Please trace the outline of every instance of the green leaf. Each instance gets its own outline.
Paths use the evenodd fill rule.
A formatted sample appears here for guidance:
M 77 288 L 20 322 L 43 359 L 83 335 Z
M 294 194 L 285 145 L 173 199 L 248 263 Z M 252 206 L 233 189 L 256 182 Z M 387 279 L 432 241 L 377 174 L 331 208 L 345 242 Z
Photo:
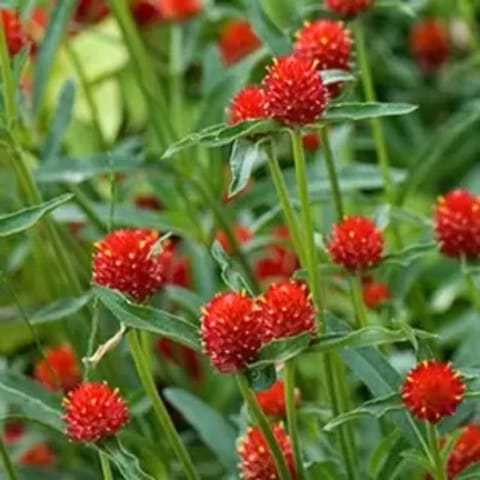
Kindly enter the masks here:
M 258 160 L 262 152 L 260 149 L 258 144 L 241 138 L 234 142 L 230 158 L 231 181 L 229 187 L 229 196 L 233 196 L 245 188 L 247 185 L 254 167 Z
M 212 450 L 225 468 L 229 471 L 235 471 L 238 460 L 236 453 L 236 443 L 237 433 L 235 428 L 218 413 L 207 404 L 197 397 L 185 390 L 178 388 L 168 388 L 162 391 L 168 401 L 173 405 L 192 426 L 198 433 L 203 442 Z
M 434 242 L 428 242 L 428 243 L 409 246 L 398 252 L 385 256 L 382 262 L 381 267 L 395 266 L 405 268 L 409 266 L 412 262 L 428 254 L 435 252 L 438 248 L 438 244 Z
M 251 389 L 257 392 L 265 390 L 271 387 L 275 383 L 277 379 L 277 375 L 275 365 L 271 364 L 255 368 L 246 369 L 245 374 Z
M 480 479 L 480 464 L 476 464 L 471 466 L 467 468 L 459 474 L 456 478 L 456 480 L 478 480 L 479 477 Z
M 6 215 L 0 216 L 0 237 L 4 237 L 25 231 L 33 226 L 44 216 L 54 210 L 61 205 L 69 201 L 73 198 L 73 194 L 64 194 L 41 204 L 29 207 Z
M 88 304 L 92 296 L 91 291 L 80 297 L 76 298 L 61 299 L 50 304 L 36 311 L 29 314 L 30 320 L 32 324 L 37 325 L 58 321 L 75 314 Z
M 400 456 L 414 464 L 418 466 L 427 471 L 431 471 L 431 467 L 430 463 L 426 457 L 421 453 L 417 450 L 410 449 L 400 452 Z
M 54 60 L 63 37 L 67 29 L 68 24 L 77 4 L 76 0 L 62 0 L 52 10 L 52 15 L 50 20 L 35 63 L 36 67 L 35 72 L 33 91 L 33 107 L 35 114 L 38 114 L 42 106 L 46 87 L 51 75 Z
M 328 85 L 340 82 L 351 82 L 356 81 L 356 77 L 350 72 L 345 70 L 330 69 L 328 70 L 323 70 L 320 72 L 322 77 L 323 83 L 326 85 Z
M 232 290 L 237 291 L 245 290 L 250 291 L 248 283 L 238 271 L 234 268 L 232 259 L 227 254 L 219 242 L 215 240 L 212 245 L 211 249 L 211 253 L 221 270 L 221 275 L 225 284 L 229 286 Z
M 141 305 L 130 302 L 125 296 L 118 292 L 98 285 L 94 285 L 93 290 L 95 294 L 108 310 L 110 310 L 117 319 L 126 326 L 146 331 L 160 335 L 185 345 L 197 351 L 202 351 L 198 335 L 198 327 L 192 324 L 183 318 L 176 316 L 164 311 Z
M 404 1 L 400 0 L 383 0 L 379 1 L 376 1 L 373 7 L 379 9 L 395 9 L 399 11 L 412 18 L 416 17 L 416 13 L 413 8 Z
M 340 415 L 332 419 L 324 426 L 324 430 L 330 431 L 346 423 L 362 417 L 366 415 L 375 417 L 375 418 L 379 419 L 390 412 L 405 409 L 399 393 L 393 393 L 386 396 L 375 399 L 367 402 L 355 409 Z
M 367 102 L 359 102 L 357 103 L 340 103 L 331 105 L 328 109 L 324 117 L 320 118 L 318 122 L 322 124 L 347 121 L 358 121 L 375 118 L 404 115 L 411 113 L 419 107 L 414 105 L 402 103 L 389 103 Z
M 172 285 L 167 285 L 165 288 L 165 294 L 168 299 L 174 303 L 190 313 L 194 316 L 197 317 L 204 303 L 202 299 L 193 291 L 185 288 Z
M 258 354 L 254 362 L 248 367 L 255 368 L 261 367 L 279 362 L 284 362 L 299 355 L 308 348 L 312 340 L 311 334 L 304 333 L 297 336 L 275 340 L 263 347 Z
M 346 477 L 339 470 L 338 464 L 333 461 L 323 461 L 321 462 L 316 462 L 308 466 L 306 471 L 307 479 L 310 480 L 344 480 Z

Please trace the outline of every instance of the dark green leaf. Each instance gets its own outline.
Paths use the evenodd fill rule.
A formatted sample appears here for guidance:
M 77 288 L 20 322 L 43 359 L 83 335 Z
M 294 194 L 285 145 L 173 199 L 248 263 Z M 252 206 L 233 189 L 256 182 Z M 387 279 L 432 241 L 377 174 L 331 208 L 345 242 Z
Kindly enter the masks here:
M 456 480 L 478 480 L 480 477 L 480 464 L 476 464 L 471 466 L 467 468 L 459 474 L 456 478 Z
M 172 285 L 168 285 L 165 289 L 165 294 L 168 299 L 176 304 L 196 317 L 197 317 L 199 313 L 204 302 L 202 300 L 194 291 L 185 288 Z
M 427 458 L 421 453 L 417 450 L 410 449 L 400 452 L 401 457 L 410 462 L 420 467 L 424 470 L 429 471 L 431 470 L 431 466 Z
M 233 196 L 245 188 L 247 185 L 254 167 L 258 160 L 262 152 L 258 144 L 244 139 L 238 139 L 234 143 L 230 157 L 230 161 L 231 181 L 229 187 L 229 196 Z
M 256 368 L 252 368 L 245 371 L 245 374 L 251 388 L 255 391 L 261 391 L 265 390 L 269 388 L 274 384 L 277 379 L 276 368 L 272 363 L 268 365 Z
M 69 201 L 74 197 L 70 194 L 64 194 L 41 204 L 29 207 L 16 212 L 0 216 L 0 237 L 4 237 L 25 231 L 33 226 L 45 215 L 49 213 L 61 205 Z
M 380 1 L 376 1 L 373 7 L 380 9 L 394 9 L 399 11 L 410 17 L 414 18 L 416 16 L 416 12 L 413 10 L 412 6 L 408 5 L 405 1 L 399 0 L 382 0 Z
M 182 318 L 164 311 L 141 305 L 130 302 L 125 296 L 118 292 L 95 284 L 93 288 L 95 294 L 99 299 L 113 314 L 119 321 L 127 326 L 157 334 L 188 346 L 198 351 L 202 351 L 198 335 L 198 328 Z
M 339 470 L 339 465 L 332 461 L 324 461 L 322 462 L 316 462 L 308 466 L 306 471 L 307 479 L 310 480 L 344 480 L 346 477 Z
M 240 291 L 245 289 L 249 292 L 249 285 L 240 273 L 234 268 L 232 260 L 227 254 L 219 242 L 215 240 L 212 245 L 211 249 L 211 253 L 221 270 L 222 278 L 225 284 L 235 291 Z
M 399 252 L 387 255 L 382 262 L 382 267 L 395 266 L 404 268 L 409 266 L 413 261 L 426 255 L 435 252 L 438 248 L 438 244 L 434 242 L 427 242 L 429 243 L 415 245 L 407 247 Z
M 344 103 L 334 104 L 329 107 L 324 117 L 320 118 L 320 123 L 330 123 L 346 121 L 358 121 L 375 118 L 404 115 L 411 113 L 419 107 L 414 105 L 401 103 L 384 103 L 368 102 L 362 103 L 358 103 Z
M 77 298 L 61 299 L 34 312 L 29 315 L 31 323 L 36 325 L 54 322 L 65 318 L 75 314 L 88 304 L 91 298 L 91 291 Z

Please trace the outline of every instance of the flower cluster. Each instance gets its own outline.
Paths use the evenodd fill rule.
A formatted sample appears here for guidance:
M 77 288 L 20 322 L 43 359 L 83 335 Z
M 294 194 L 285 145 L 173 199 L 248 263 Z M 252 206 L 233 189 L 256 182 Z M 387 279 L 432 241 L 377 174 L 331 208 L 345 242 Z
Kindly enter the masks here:
M 422 21 L 416 25 L 411 32 L 410 41 L 412 53 L 420 68 L 426 73 L 432 73 L 439 69 L 447 60 L 450 54 L 451 49 L 449 36 L 447 28 L 440 21 L 431 19 Z
M 12 56 L 16 55 L 23 48 L 29 44 L 29 38 L 21 22 L 20 17 L 17 11 L 9 9 L 2 9 L 0 11 L 0 18 L 6 39 L 9 54 Z
M 277 380 L 270 388 L 256 393 L 257 401 L 265 414 L 272 417 L 282 418 L 286 417 L 285 385 L 282 380 Z M 299 389 L 295 389 L 295 404 L 297 408 L 301 402 L 301 394 Z

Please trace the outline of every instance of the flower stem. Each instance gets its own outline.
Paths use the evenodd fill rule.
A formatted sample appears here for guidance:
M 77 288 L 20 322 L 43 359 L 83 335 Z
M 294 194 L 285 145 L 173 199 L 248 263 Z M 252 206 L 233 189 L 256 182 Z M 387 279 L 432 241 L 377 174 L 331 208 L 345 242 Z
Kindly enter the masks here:
M 290 480 L 291 478 L 285 458 L 276 440 L 268 420 L 258 403 L 258 402 L 254 394 L 250 388 L 247 379 L 243 374 L 240 373 L 236 375 L 237 381 L 240 391 L 255 422 L 262 432 L 268 445 L 274 460 L 280 480 Z
M 0 456 L 4 465 L 8 480 L 20 480 L 17 472 L 10 457 L 6 447 L 5 442 L 2 435 L 0 435 Z
M 476 310 L 480 312 L 480 297 L 477 290 L 474 277 L 472 271 L 468 267 L 468 262 L 466 258 L 462 256 L 461 263 L 461 269 L 466 282 L 466 283 L 472 304 Z
M 174 451 L 184 470 L 185 476 L 190 480 L 200 480 L 188 452 L 182 442 L 169 415 L 164 403 L 160 396 L 155 384 L 153 377 L 148 365 L 138 337 L 137 331 L 131 330 L 128 334 L 129 348 L 142 384 L 152 404 L 156 416 L 169 443 Z
M 99 452 L 99 455 L 101 466 L 103 476 L 103 480 L 113 480 L 113 476 L 109 460 L 107 456 L 102 452 Z
M 368 326 L 368 318 L 365 306 L 363 299 L 362 288 L 362 283 L 360 273 L 356 272 L 350 276 L 350 281 L 352 297 L 358 324 L 358 328 L 364 328 Z
M 169 72 L 170 88 L 169 92 L 170 96 L 170 109 L 172 117 L 172 121 L 177 135 L 181 136 L 183 123 L 182 113 L 183 111 L 183 97 L 182 54 L 182 25 L 177 22 L 172 22 L 170 26 L 170 45 L 169 68 Z
M 336 171 L 335 164 L 329 139 L 327 128 L 323 126 L 320 130 L 322 150 L 324 154 L 331 188 L 332 192 L 338 220 L 341 221 L 344 216 L 344 210 L 338 178 Z
M 295 399 L 295 366 L 293 358 L 285 363 L 284 372 L 285 394 L 288 429 L 291 437 L 294 454 L 297 473 L 299 480 L 303 480 L 305 476 L 300 439 L 298 430 L 297 411 Z
M 433 462 L 432 466 L 433 470 L 432 472 L 434 480 L 447 480 L 446 470 L 442 460 L 441 455 L 438 434 L 437 429 L 435 425 L 427 421 L 427 433 L 429 446 L 431 455 Z

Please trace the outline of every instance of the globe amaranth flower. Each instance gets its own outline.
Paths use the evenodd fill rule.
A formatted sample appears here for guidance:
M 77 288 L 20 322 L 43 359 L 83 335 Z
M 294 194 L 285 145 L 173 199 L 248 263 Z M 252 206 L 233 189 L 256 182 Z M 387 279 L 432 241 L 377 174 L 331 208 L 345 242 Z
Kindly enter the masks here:
M 55 453 L 52 448 L 48 445 L 44 443 L 39 443 L 34 445 L 21 455 L 19 459 L 19 464 L 25 466 L 32 467 L 47 468 L 51 468 L 55 466 L 56 462 L 56 457 Z
M 36 365 L 34 369 L 34 376 L 36 380 L 50 390 L 56 390 L 60 389 L 67 392 L 78 385 L 81 382 L 82 376 L 79 362 L 75 353 L 70 345 L 63 345 L 58 347 L 52 348 L 45 352 L 45 359 L 40 360 Z
M 272 454 L 263 434 L 257 426 L 248 430 L 246 436 L 240 439 L 238 447 L 238 452 L 240 459 L 240 475 L 243 480 L 280 480 Z M 297 473 L 295 467 L 293 451 L 290 437 L 287 434 L 282 426 L 280 424 L 271 426 L 276 440 L 282 452 L 292 479 L 297 480 Z
M 449 456 L 447 464 L 448 480 L 453 480 L 469 467 L 474 464 L 480 462 L 480 425 L 476 424 L 471 424 L 466 426 L 454 446 Z
M 412 53 L 416 61 L 422 70 L 426 73 L 432 73 L 438 70 L 448 59 L 450 55 L 451 49 L 450 41 L 448 31 L 442 22 L 434 19 L 419 22 L 413 28 L 410 35 L 410 44 Z
M 312 153 L 317 151 L 320 147 L 321 142 L 320 139 L 320 135 L 315 132 L 311 132 L 313 133 L 306 134 L 302 136 L 302 140 L 303 146 L 307 151 L 312 152 Z
M 457 258 L 464 256 L 470 258 L 478 258 L 480 255 L 480 198 L 465 190 L 457 189 L 440 198 L 436 207 L 434 223 L 434 227 L 441 252 L 448 257 Z
M 355 16 L 361 12 L 369 8 L 373 4 L 374 0 L 325 0 L 327 7 L 332 11 L 340 15 L 350 17 Z
M 290 55 L 275 60 L 273 65 L 267 69 L 267 74 L 263 81 L 263 86 L 265 91 L 266 109 L 269 116 L 287 125 L 297 127 L 315 122 L 324 112 L 327 108 L 329 97 L 328 91 L 317 69 L 316 61 L 304 59 L 294 55 Z
M 253 232 L 247 227 L 241 224 L 235 224 L 233 229 L 233 233 L 237 241 L 240 246 L 249 243 L 253 238 Z M 216 239 L 220 244 L 225 251 L 227 253 L 231 255 L 235 251 L 229 237 L 226 232 L 222 230 L 216 234 Z
M 113 436 L 129 421 L 129 412 L 126 402 L 120 395 L 117 389 L 113 390 L 105 383 L 90 382 L 82 384 L 68 393 L 64 400 L 65 413 L 63 418 L 67 426 L 67 434 L 72 441 L 83 443 L 93 443 Z
M 154 24 L 158 22 L 162 19 L 162 14 L 160 6 L 160 0 L 131 0 L 130 3 L 130 8 L 132 15 L 136 22 L 138 26 L 145 27 Z
M 95 245 L 96 249 L 93 260 L 93 279 L 97 284 L 117 290 L 132 297 L 135 301 L 142 301 L 160 289 L 164 283 L 167 270 L 166 261 L 170 259 L 171 254 L 167 247 L 157 245 L 160 238 L 158 231 L 139 229 L 126 229 L 113 231 L 99 243 Z
M 243 369 L 246 365 L 254 360 L 266 337 L 265 325 L 258 313 L 258 309 L 254 300 L 243 293 L 227 292 L 216 295 L 203 309 L 203 314 L 201 322 L 201 336 L 205 352 L 213 365 L 220 373 L 235 373 Z
M 295 54 L 308 60 L 315 60 L 318 71 L 333 69 L 350 71 L 352 45 L 351 32 L 345 27 L 343 22 L 328 20 L 319 20 L 312 23 L 306 23 L 304 27 L 297 33 L 297 40 L 295 44 Z M 336 97 L 339 93 L 343 85 L 341 82 L 326 85 L 331 97 Z
M 233 65 L 255 51 L 260 47 L 262 42 L 256 34 L 251 24 L 245 20 L 233 20 L 225 25 L 221 31 L 220 35 L 219 44 L 220 51 L 222 58 L 224 64 L 228 66 Z
M 268 118 L 268 114 L 266 109 L 265 94 L 262 88 L 255 86 L 247 86 L 236 94 L 231 103 L 228 109 L 229 117 L 229 123 L 233 125 L 248 120 L 256 120 Z
M 103 0 L 79 0 L 76 10 L 74 14 L 74 18 L 75 22 L 82 24 L 94 24 L 99 22 L 109 14 L 110 9 L 107 3 Z
M 374 267 L 382 260 L 384 249 L 384 240 L 382 232 L 378 229 L 373 221 L 368 218 L 359 216 L 349 217 L 334 226 L 328 247 L 329 252 L 333 262 L 350 271 L 358 271 Z
M 423 362 L 409 372 L 402 387 L 402 396 L 404 405 L 419 419 L 428 421 L 432 423 L 437 423 L 446 416 L 454 414 L 458 406 L 463 400 L 466 387 L 461 378 L 460 373 L 453 370 L 450 363 L 444 363 L 434 360 L 431 360 Z
M 160 11 L 163 18 L 168 21 L 176 21 L 176 22 L 189 20 L 200 13 L 202 9 L 202 0 L 160 0 Z
M 371 280 L 372 281 L 363 281 L 363 299 L 366 306 L 372 309 L 376 309 L 382 306 L 392 298 L 392 293 L 390 287 L 384 283 Z
M 7 46 L 10 56 L 14 56 L 27 45 L 29 44 L 29 38 L 22 25 L 19 14 L 17 11 L 10 9 L 2 9 L 0 11 L 0 16 L 7 43 Z
M 269 416 L 280 418 L 286 418 L 285 386 L 283 380 L 277 380 L 271 387 L 263 391 L 256 392 L 256 396 L 259 404 L 265 414 Z M 295 405 L 298 407 L 301 401 L 301 397 L 300 390 L 296 388 L 295 391 Z

